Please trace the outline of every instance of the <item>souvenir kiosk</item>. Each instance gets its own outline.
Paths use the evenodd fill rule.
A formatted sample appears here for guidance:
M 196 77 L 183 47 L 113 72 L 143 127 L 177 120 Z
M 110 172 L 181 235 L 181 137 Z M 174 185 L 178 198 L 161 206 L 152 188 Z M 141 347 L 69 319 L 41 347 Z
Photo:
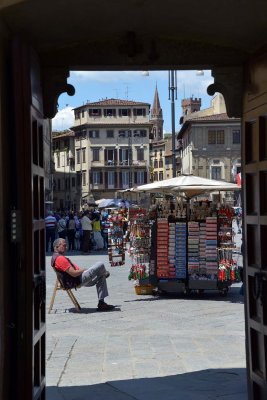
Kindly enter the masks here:
M 226 295 L 233 282 L 240 280 L 238 267 L 233 260 L 233 253 L 235 249 L 232 222 L 235 210 L 226 206 L 218 206 L 208 201 L 194 202 L 188 210 L 188 204 L 178 204 L 174 207 L 165 200 L 158 208 L 158 215 L 151 231 L 151 249 L 149 274 L 150 282 L 157 286 L 159 292 L 186 293 L 193 291 L 203 292 L 205 290 L 218 290 L 221 295 Z

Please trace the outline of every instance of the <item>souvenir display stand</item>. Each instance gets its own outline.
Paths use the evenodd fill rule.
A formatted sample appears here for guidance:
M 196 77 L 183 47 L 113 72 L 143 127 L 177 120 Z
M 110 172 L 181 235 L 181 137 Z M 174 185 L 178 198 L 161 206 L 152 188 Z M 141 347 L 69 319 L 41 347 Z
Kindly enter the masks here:
M 240 272 L 236 260 L 233 259 L 234 253 L 236 249 L 234 242 L 234 231 L 232 225 L 233 218 L 234 218 L 235 209 L 225 208 L 222 207 L 218 212 L 218 239 L 219 243 L 218 252 L 219 263 L 218 280 L 219 284 L 223 286 L 227 285 L 227 283 L 234 281 L 241 281 Z
M 146 209 L 139 209 L 130 210 L 129 215 L 128 229 L 129 229 L 130 244 L 128 252 L 132 259 L 132 264 L 128 278 L 129 280 L 133 279 L 135 282 L 135 288 L 136 294 L 152 294 L 153 286 L 149 283 L 148 278 L 148 269 L 150 257 L 150 224 Z
M 123 229 L 124 217 L 123 213 L 117 210 L 113 210 L 110 214 L 108 220 L 110 224 L 108 231 L 108 253 L 110 265 L 113 267 L 117 266 L 121 266 L 125 264 L 125 253 L 126 247 Z
M 151 257 L 151 269 L 150 267 L 151 278 L 155 284 L 157 280 L 157 286 L 159 291 L 170 292 L 184 292 L 186 288 L 187 271 L 186 266 L 186 224 L 183 222 L 172 223 L 174 222 L 168 222 L 168 218 L 159 218 L 153 227 L 155 239 L 156 251 Z
M 152 229 L 151 234 L 155 243 L 151 248 L 150 271 L 150 281 L 157 285 L 159 292 L 183 292 L 211 290 L 219 290 L 220 294 L 226 295 L 232 283 L 240 280 L 238 267 L 233 260 L 233 252 L 235 248 L 233 237 L 234 233 L 232 227 L 233 209 L 226 207 L 221 207 L 217 210 L 215 205 L 208 202 L 195 202 L 187 216 L 184 212 L 185 207 L 177 206 L 169 210 L 166 202 L 160 209 L 157 220 Z
M 169 292 L 177 293 L 186 291 L 187 273 L 187 227 L 186 223 L 187 205 L 175 203 L 171 200 L 163 200 L 157 207 L 157 217 L 151 228 L 151 247 L 149 273 L 149 279 L 151 283 L 157 286 L 159 292 Z

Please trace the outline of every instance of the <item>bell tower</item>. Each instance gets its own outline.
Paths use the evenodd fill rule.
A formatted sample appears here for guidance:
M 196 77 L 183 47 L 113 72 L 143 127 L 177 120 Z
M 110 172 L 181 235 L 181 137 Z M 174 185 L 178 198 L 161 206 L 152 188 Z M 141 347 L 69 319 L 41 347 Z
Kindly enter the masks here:
M 163 139 L 163 122 L 164 124 L 162 109 L 160 105 L 159 97 L 157 87 L 157 85 L 156 85 L 153 104 L 151 111 L 151 118 L 150 120 L 153 124 L 152 130 L 153 136 L 153 141 L 158 141 Z

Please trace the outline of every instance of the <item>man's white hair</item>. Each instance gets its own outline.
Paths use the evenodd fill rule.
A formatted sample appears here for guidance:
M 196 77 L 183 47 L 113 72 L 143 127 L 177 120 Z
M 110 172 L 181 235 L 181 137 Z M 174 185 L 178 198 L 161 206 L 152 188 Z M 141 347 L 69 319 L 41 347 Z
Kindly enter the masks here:
M 55 250 L 56 246 L 57 248 L 58 246 L 61 242 L 65 240 L 66 239 L 61 238 L 57 238 L 53 243 L 53 247 Z

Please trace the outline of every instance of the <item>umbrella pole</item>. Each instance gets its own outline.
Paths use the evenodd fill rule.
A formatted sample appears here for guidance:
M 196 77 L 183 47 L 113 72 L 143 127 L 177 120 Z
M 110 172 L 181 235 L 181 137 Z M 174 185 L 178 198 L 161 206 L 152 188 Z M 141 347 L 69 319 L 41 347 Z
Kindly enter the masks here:
M 186 209 L 187 221 L 189 221 L 190 215 L 190 198 L 187 198 L 186 203 Z

